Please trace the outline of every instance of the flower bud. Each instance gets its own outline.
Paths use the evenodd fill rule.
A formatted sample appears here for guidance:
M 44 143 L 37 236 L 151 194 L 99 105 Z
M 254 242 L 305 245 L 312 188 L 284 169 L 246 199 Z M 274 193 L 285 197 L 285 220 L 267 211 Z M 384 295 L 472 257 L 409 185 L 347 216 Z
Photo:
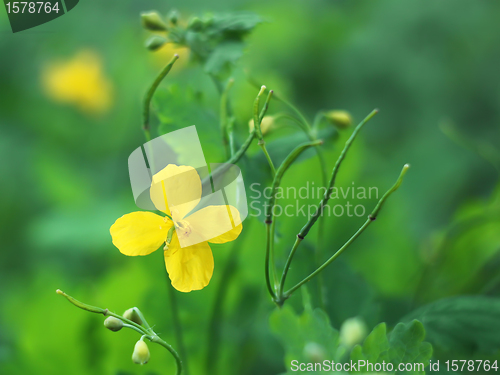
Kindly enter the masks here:
M 148 12 L 145 12 L 141 13 L 141 22 L 144 28 L 151 31 L 167 31 L 168 28 L 167 25 L 156 11 L 152 11 Z
M 123 317 L 136 323 L 140 325 L 142 325 L 142 320 L 137 312 L 136 308 L 130 308 L 124 312 Z
M 325 118 L 332 124 L 340 129 L 344 129 L 349 127 L 352 123 L 352 118 L 349 112 L 341 110 L 333 110 L 326 113 L 325 114 Z
M 340 329 L 340 338 L 342 343 L 348 347 L 352 347 L 357 344 L 361 343 L 367 334 L 367 329 L 366 325 L 362 319 L 355 317 L 356 318 L 351 318 L 344 321 Z
M 196 17 L 194 17 L 189 21 L 188 28 L 189 29 L 193 31 L 201 31 L 204 25 L 203 26 L 203 22 L 200 18 Z
M 104 326 L 108 329 L 115 332 L 120 330 L 123 326 L 123 322 L 119 319 L 116 318 L 112 316 L 109 317 L 104 320 Z
M 173 25 L 177 25 L 178 19 L 179 19 L 179 15 L 178 11 L 174 9 L 175 10 L 170 11 L 168 18 L 169 22 L 173 24 Z
M 145 45 L 146 48 L 152 51 L 154 51 L 162 47 L 167 41 L 167 39 L 163 37 L 157 35 L 153 35 L 146 40 Z
M 317 343 L 313 342 L 308 342 L 305 346 L 303 350 L 303 353 L 307 360 L 313 363 L 317 363 L 322 362 L 326 359 L 327 359 L 327 354 L 324 347 L 321 345 Z
M 149 361 L 150 357 L 150 353 L 147 345 L 141 338 L 135 345 L 134 350 L 132 355 L 132 359 L 134 363 L 142 365 L 147 363 Z
M 265 134 L 269 132 L 275 128 L 275 124 L 274 117 L 272 116 L 264 116 L 260 125 L 261 130 L 262 134 Z M 251 133 L 254 129 L 254 121 L 252 118 L 249 122 L 249 130 Z

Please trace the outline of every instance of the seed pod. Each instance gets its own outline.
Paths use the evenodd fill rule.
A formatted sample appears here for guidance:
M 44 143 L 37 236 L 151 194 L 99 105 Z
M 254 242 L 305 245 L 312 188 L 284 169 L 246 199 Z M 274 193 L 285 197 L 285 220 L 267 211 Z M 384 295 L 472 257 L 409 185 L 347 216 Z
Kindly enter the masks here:
M 325 117 L 329 122 L 335 126 L 340 129 L 344 129 L 349 127 L 352 123 L 352 118 L 349 112 L 341 110 L 333 110 L 326 113 L 325 112 Z
M 132 359 L 134 363 L 142 365 L 147 363 L 149 361 L 150 357 L 150 353 L 147 345 L 141 338 L 135 345 L 134 350 L 132 355 Z
M 136 310 L 138 308 L 130 308 L 124 312 L 123 317 L 136 323 L 140 325 L 142 325 L 142 320 Z
M 152 11 L 148 12 L 145 12 L 141 13 L 141 22 L 144 28 L 151 31 L 167 31 L 168 29 L 167 25 L 156 11 Z
M 123 326 L 123 322 L 121 320 L 111 316 L 107 318 L 106 318 L 104 322 L 104 326 L 108 329 L 115 332 L 120 330 Z

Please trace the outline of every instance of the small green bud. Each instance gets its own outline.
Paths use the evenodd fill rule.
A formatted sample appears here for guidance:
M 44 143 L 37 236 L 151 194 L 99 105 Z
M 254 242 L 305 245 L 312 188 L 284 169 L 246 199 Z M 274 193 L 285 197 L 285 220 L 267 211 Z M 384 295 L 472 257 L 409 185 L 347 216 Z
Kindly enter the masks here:
M 141 365 L 145 364 L 149 361 L 150 357 L 150 353 L 147 345 L 141 338 L 135 345 L 134 350 L 132 355 L 132 359 L 135 364 L 139 364 Z
M 149 12 L 145 12 L 141 13 L 141 22 L 144 28 L 151 31 L 167 31 L 168 27 L 159 14 L 155 11 L 151 11 Z
M 197 17 L 194 17 L 189 21 L 188 28 L 189 29 L 193 31 L 201 31 L 204 25 L 202 20 L 201 19 Z
M 139 315 L 136 309 L 138 308 L 130 308 L 124 312 L 123 317 L 136 323 L 140 325 L 142 325 L 142 320 Z
M 327 358 L 327 354 L 324 347 L 321 345 L 317 343 L 313 342 L 309 342 L 304 346 L 303 353 L 304 355 L 310 362 L 315 363 L 323 362 Z
M 349 127 L 352 123 L 352 118 L 349 112 L 341 110 L 333 110 L 326 113 L 325 114 L 325 118 L 332 124 L 340 129 L 344 129 Z
M 276 128 L 276 125 L 273 116 L 264 116 L 261 122 L 260 126 L 262 134 L 264 135 Z M 252 118 L 249 122 L 249 129 L 250 133 L 253 132 L 254 128 L 255 128 L 253 119 Z
M 170 11 L 169 16 L 168 14 L 168 19 L 173 25 L 177 25 L 178 19 L 179 19 L 179 15 L 178 11 L 174 9 L 175 10 Z
M 152 51 L 154 51 L 162 47 L 167 41 L 167 39 L 163 37 L 157 35 L 153 35 L 146 40 L 145 45 L 146 48 Z
M 104 326 L 108 329 L 115 332 L 120 330 L 123 326 L 123 322 L 121 320 L 111 316 L 107 318 L 106 318 L 104 322 Z
M 352 347 L 357 344 L 360 344 L 367 335 L 367 328 L 365 322 L 361 319 L 357 317 L 345 320 L 341 326 L 340 331 L 340 341 L 348 347 Z

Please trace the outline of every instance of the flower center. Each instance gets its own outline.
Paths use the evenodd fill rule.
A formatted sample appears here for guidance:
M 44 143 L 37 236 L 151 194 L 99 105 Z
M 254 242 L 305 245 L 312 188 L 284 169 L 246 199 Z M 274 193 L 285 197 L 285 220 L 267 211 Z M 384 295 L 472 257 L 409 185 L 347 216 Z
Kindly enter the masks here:
M 191 234 L 192 230 L 189 224 L 186 220 L 181 220 L 176 222 L 175 221 L 175 226 L 177 234 L 180 240 L 181 239 L 186 238 Z

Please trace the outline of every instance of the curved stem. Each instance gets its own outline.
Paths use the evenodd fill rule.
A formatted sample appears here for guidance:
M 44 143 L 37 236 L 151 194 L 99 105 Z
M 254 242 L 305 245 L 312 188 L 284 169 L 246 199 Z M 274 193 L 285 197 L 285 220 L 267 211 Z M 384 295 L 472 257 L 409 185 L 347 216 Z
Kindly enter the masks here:
M 359 132 L 362 128 L 372 117 L 378 113 L 378 110 L 374 110 L 356 127 L 351 136 L 347 141 L 333 169 L 328 188 L 324 195 L 324 196 L 315 212 L 306 224 L 301 230 L 298 237 L 304 238 L 308 233 L 323 211 L 324 207 L 328 202 L 333 189 L 338 171 L 340 166 L 345 158 L 346 154 L 353 142 Z
M 273 90 L 270 90 L 267 98 L 262 110 L 259 115 L 259 106 L 260 98 L 265 91 L 267 87 L 263 85 L 260 90 L 254 102 L 254 128 L 256 129 L 256 133 L 259 140 L 258 144 L 261 148 L 267 160 L 274 178 L 276 171 L 274 165 L 265 145 L 261 128 L 261 122 L 267 111 L 269 104 L 269 102 L 273 94 Z
M 180 320 L 179 314 L 179 310 L 175 293 L 176 293 L 172 285 L 168 282 L 167 288 L 169 291 L 169 298 L 171 306 L 172 316 L 172 320 L 178 348 L 181 355 L 185 362 L 184 371 L 186 375 L 190 374 L 189 373 L 187 363 L 187 358 L 186 351 L 183 338 L 182 326 Z
M 317 269 L 304 279 L 293 287 L 291 288 L 283 294 L 283 300 L 287 299 L 293 292 L 312 279 L 312 278 L 320 273 L 341 254 L 344 250 L 348 248 L 371 223 L 376 220 L 377 216 L 383 205 L 389 196 L 398 189 L 402 182 L 404 176 L 409 168 L 409 164 L 405 164 L 396 182 L 384 195 L 379 201 L 374 209 L 365 222 L 347 242 L 333 255 Z
M 175 54 L 171 61 L 167 64 L 156 78 L 148 90 L 145 96 L 143 106 L 143 129 L 147 142 L 151 140 L 151 136 L 149 120 L 151 100 L 157 88 L 161 82 L 166 76 L 170 71 L 173 65 L 179 57 L 179 55 Z
M 285 159 L 278 169 L 274 177 L 271 189 L 271 194 L 266 209 L 266 249 L 265 268 L 266 282 L 269 292 L 275 301 L 279 299 L 281 288 L 278 290 L 278 294 L 275 293 L 270 281 L 270 253 L 274 246 L 274 209 L 277 191 L 283 176 L 286 171 L 301 153 L 310 147 L 321 145 L 322 141 L 311 142 L 305 143 L 296 147 Z M 274 270 L 275 265 L 273 261 L 272 266 Z
M 123 327 L 131 328 L 150 340 L 166 348 L 172 355 L 176 361 L 177 367 L 176 375 L 181 375 L 183 369 L 183 365 L 181 360 L 177 352 L 173 348 L 170 344 L 163 340 L 155 333 L 151 330 L 148 330 L 140 325 L 132 321 L 112 312 L 107 309 L 102 308 L 89 305 L 77 300 L 71 296 L 68 295 L 59 289 L 57 289 L 56 293 L 63 296 L 71 303 L 77 307 L 86 311 L 94 313 L 102 314 L 105 316 L 112 316 L 120 320 L 125 323 Z
M 154 335 L 156 336 L 147 336 L 151 341 L 156 343 L 162 346 L 168 350 L 172 355 L 174 358 L 176 362 L 177 368 L 176 375 L 181 375 L 183 370 L 183 363 L 179 355 L 171 345 L 170 345 L 159 337 L 160 336 Z

